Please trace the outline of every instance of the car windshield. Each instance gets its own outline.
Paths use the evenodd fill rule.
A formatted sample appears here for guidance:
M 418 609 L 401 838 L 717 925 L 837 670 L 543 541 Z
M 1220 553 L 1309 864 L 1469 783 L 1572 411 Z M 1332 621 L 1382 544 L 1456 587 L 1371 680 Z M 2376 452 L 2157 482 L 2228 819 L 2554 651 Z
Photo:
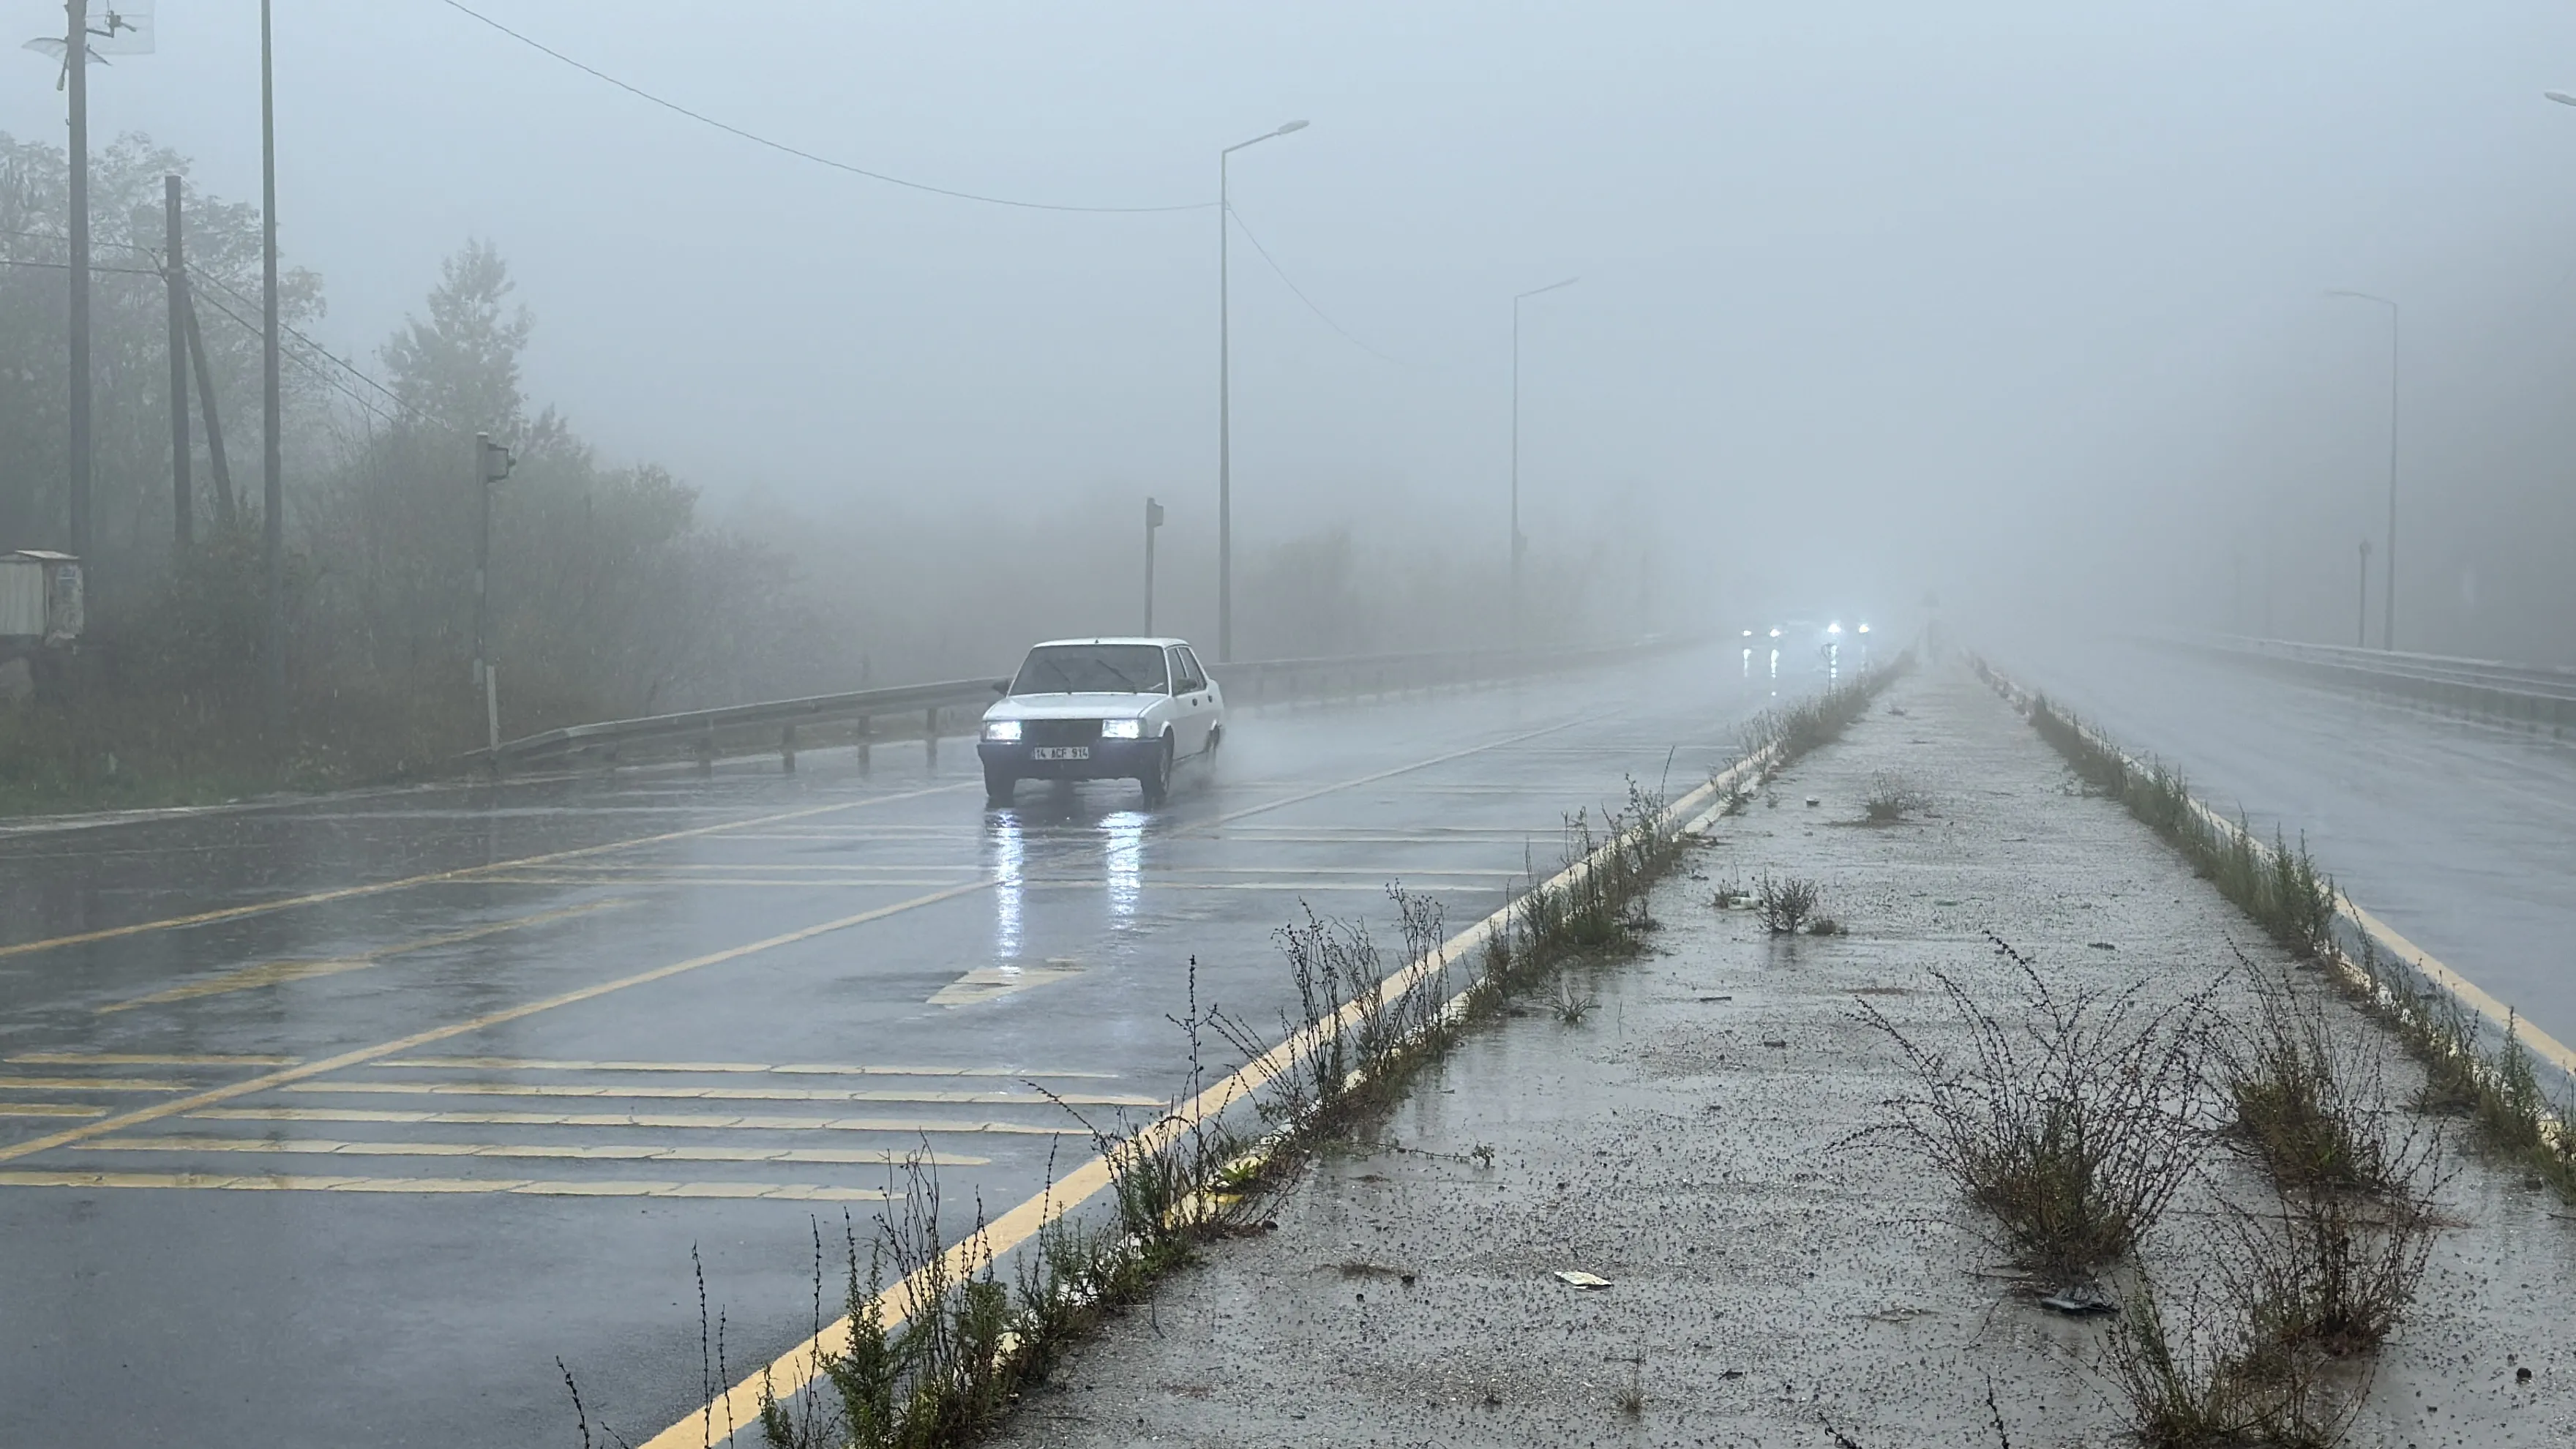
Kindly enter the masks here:
M 1010 692 L 1014 695 L 1064 693 L 1167 693 L 1164 651 L 1160 646 L 1129 644 L 1044 645 L 1032 650 L 1013 681 Z

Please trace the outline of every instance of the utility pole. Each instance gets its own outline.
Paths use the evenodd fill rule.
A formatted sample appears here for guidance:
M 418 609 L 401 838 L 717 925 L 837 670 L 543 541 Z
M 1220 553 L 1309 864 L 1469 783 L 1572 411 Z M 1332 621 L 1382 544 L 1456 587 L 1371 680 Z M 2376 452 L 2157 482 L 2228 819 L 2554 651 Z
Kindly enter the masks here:
M 1287 122 L 1272 131 L 1220 151 L 1220 443 L 1218 521 L 1219 545 L 1219 662 L 1232 662 L 1230 446 L 1230 288 L 1229 284 L 1230 206 L 1227 163 L 1233 152 L 1305 128 L 1309 123 L 1303 119 Z
M 475 473 L 479 502 L 479 536 L 475 577 L 475 608 L 473 678 L 483 691 L 487 728 L 487 743 L 497 772 L 500 737 L 497 695 L 497 668 L 490 655 L 488 586 L 494 486 L 510 476 L 516 461 L 508 448 L 493 443 L 488 433 L 475 434 Z
M 1155 533 L 1164 522 L 1165 509 L 1150 495 L 1146 502 L 1145 529 L 1145 587 L 1144 634 L 1152 637 L 1155 595 Z
M 2359 542 L 2359 567 L 2356 633 L 2356 648 L 2366 648 L 2366 636 L 2368 565 L 2371 546 L 2368 539 Z
M 263 193 L 263 553 L 266 599 L 265 675 L 272 737 L 282 742 L 287 720 L 286 615 L 284 598 L 280 343 L 273 77 L 272 0 L 261 0 L 260 12 Z
M 65 85 L 68 95 L 69 171 L 69 357 L 67 506 L 71 552 L 80 557 L 90 579 L 98 577 L 92 553 L 92 503 L 91 255 L 87 128 L 88 0 L 66 0 Z
M 187 305 L 183 253 L 181 177 L 165 175 L 165 274 L 168 310 L 167 347 L 169 364 L 168 407 L 171 421 L 174 551 L 192 547 L 194 535 L 188 392 L 189 349 L 186 325 Z
M 209 363 L 184 269 L 177 276 L 186 333 L 188 354 L 192 362 L 208 446 L 211 478 L 215 491 L 215 516 L 220 527 L 229 532 L 237 526 L 238 514 Z

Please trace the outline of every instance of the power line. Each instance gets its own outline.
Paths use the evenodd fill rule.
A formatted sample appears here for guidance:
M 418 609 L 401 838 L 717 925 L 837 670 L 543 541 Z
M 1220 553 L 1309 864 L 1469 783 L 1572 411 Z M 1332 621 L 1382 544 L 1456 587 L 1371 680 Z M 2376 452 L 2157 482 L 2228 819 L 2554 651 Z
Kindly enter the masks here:
M 440 0 L 444 5 L 552 59 L 665 110 L 768 149 L 841 172 L 913 190 L 962 200 L 1039 211 L 1104 214 L 1143 214 L 1200 211 L 1216 205 L 1212 202 L 1145 206 L 1104 206 L 1049 203 L 975 193 L 919 182 L 853 165 L 765 136 L 688 107 L 609 74 L 514 29 L 455 0 Z
M 456 426 L 430 415 L 404 399 L 355 364 L 332 353 L 328 347 L 290 324 L 280 323 L 282 330 L 401 408 L 425 420 Z M 190 279 L 218 287 L 248 309 L 260 309 L 262 304 L 241 292 L 216 274 L 190 267 Z M 93 264 L 91 271 L 157 277 L 167 275 L 160 269 L 118 268 Z M 136 243 L 109 240 L 103 244 L 121 247 L 159 260 L 162 254 L 159 250 Z M 68 264 L 15 258 L 0 258 L 0 263 L 63 269 Z M 0 235 L 50 240 L 62 240 L 53 234 L 33 231 L 0 229 Z
M 289 350 L 286 354 L 311 375 L 349 400 L 372 418 L 392 426 L 396 419 L 378 409 L 365 397 L 331 374 L 316 367 L 302 353 Z M 256 336 L 262 332 L 259 324 L 243 317 L 210 298 L 203 298 L 209 308 Z
M 1392 365 L 1401 366 L 1405 364 L 1363 341 L 1343 327 L 1321 308 L 1293 281 L 1243 220 L 1238 210 L 1233 212 L 1233 220 L 1269 267 L 1289 289 L 1315 316 L 1352 345 Z
M 69 271 L 69 263 L 9 257 L 0 257 L 0 265 L 35 267 Z M 124 268 L 93 264 L 87 269 L 93 273 L 103 273 L 159 277 L 162 273 L 150 269 Z
M 281 329 L 400 408 L 421 420 L 456 429 L 459 425 L 449 420 L 434 416 L 405 399 L 356 365 L 331 353 L 327 347 L 290 325 L 281 322 Z M 246 307 L 256 308 L 260 305 L 218 276 L 190 269 L 189 276 L 212 283 Z

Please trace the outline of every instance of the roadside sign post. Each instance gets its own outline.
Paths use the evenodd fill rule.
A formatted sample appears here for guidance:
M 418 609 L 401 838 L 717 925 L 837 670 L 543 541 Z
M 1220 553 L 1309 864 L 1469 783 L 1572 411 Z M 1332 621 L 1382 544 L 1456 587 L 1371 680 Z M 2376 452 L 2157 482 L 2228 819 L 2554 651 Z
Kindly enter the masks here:
M 1153 633 L 1155 578 L 1155 535 L 1165 518 L 1165 509 L 1150 496 L 1146 501 L 1145 534 L 1145 600 L 1143 633 L 1150 637 Z
M 487 432 L 475 434 L 475 466 L 479 503 L 479 537 L 475 579 L 475 610 L 473 679 L 482 686 L 487 726 L 487 744 L 497 773 L 500 736 L 497 697 L 497 668 L 490 658 L 488 588 L 494 486 L 510 477 L 516 462 L 509 448 L 492 442 Z

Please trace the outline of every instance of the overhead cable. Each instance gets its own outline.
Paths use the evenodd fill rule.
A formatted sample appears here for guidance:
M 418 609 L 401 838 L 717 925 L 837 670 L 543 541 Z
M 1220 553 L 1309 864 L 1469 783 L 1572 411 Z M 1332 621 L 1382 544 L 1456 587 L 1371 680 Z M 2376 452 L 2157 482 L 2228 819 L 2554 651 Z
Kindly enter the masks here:
M 446 6 L 537 52 L 662 109 L 768 149 L 841 172 L 921 192 L 980 203 L 1039 211 L 1105 214 L 1143 214 L 1200 211 L 1217 205 L 1212 201 L 1164 205 L 1116 206 L 1051 203 L 970 192 L 907 179 L 824 156 L 752 131 L 681 104 L 594 67 L 455 0 L 439 0 Z
M 1352 345 L 1391 365 L 1404 366 L 1402 362 L 1365 342 L 1343 327 L 1311 299 L 1284 270 L 1243 220 L 1238 210 L 1233 210 L 1233 221 L 1283 283 L 1315 316 Z

